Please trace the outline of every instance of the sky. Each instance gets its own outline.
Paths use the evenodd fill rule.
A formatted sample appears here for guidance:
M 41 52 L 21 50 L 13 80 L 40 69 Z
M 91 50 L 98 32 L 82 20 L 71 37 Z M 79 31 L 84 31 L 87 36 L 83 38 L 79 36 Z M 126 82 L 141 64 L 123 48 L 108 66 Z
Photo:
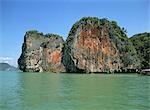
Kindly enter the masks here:
M 26 31 L 31 30 L 37 30 L 44 33 L 44 34 L 48 33 L 52 33 L 61 35 L 65 39 L 66 39 L 71 28 L 73 24 L 81 18 L 85 16 L 92 16 L 100 18 L 108 18 L 108 20 L 113 20 L 117 21 L 118 25 L 125 28 L 127 31 L 127 35 L 130 37 L 135 34 L 145 32 L 150 32 L 150 24 L 149 20 L 150 18 L 149 12 L 150 14 L 150 0 L 0 0 L 0 62 L 7 62 L 13 65 L 17 66 L 17 60 L 21 53 L 21 49 L 24 37 Z

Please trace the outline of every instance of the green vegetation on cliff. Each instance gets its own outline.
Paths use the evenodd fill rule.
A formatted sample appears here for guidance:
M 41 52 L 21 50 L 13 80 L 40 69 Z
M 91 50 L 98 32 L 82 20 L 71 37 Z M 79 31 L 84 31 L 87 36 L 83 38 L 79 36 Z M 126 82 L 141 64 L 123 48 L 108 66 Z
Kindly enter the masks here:
M 150 68 L 150 33 L 144 32 L 146 33 L 141 33 L 133 35 L 130 39 L 132 42 L 137 52 L 138 56 L 140 60 L 141 68 Z
M 116 21 L 111 21 L 111 25 L 112 25 L 114 31 L 112 31 L 111 35 L 113 39 L 114 40 L 115 40 L 117 48 L 119 49 L 120 53 L 123 53 L 121 54 L 120 55 L 120 59 L 121 57 L 123 64 L 124 62 L 125 67 L 128 67 L 126 66 L 133 64 L 131 65 L 135 68 L 139 67 L 138 68 L 140 67 L 140 63 L 138 58 L 137 53 L 134 46 L 133 45 L 129 38 L 127 37 L 126 32 L 127 32 L 126 29 L 119 27 Z
M 124 28 L 119 27 L 116 21 L 110 21 L 106 18 L 100 19 L 96 17 L 83 17 L 73 25 L 69 33 L 69 38 L 67 38 L 67 43 L 71 42 L 74 38 L 73 38 L 75 35 L 77 30 L 81 29 L 86 30 L 85 28 L 94 27 L 95 27 L 99 30 L 106 28 L 106 32 L 107 30 L 109 34 L 110 41 L 114 43 L 116 47 L 119 52 L 119 56 L 124 66 L 123 65 L 123 69 L 135 69 L 140 67 L 140 62 L 138 58 L 137 53 L 135 49 L 135 48 L 130 40 L 127 35 L 126 36 L 127 30 Z

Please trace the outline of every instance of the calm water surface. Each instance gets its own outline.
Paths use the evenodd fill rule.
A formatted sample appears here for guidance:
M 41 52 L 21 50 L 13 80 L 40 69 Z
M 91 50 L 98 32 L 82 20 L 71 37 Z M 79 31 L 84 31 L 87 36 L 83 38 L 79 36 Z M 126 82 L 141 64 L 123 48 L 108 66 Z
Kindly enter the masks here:
M 149 110 L 150 106 L 150 77 L 146 76 L 130 75 L 115 75 L 93 74 L 65 74 L 43 73 L 34 73 L 4 72 L 0 72 L 0 110 Z

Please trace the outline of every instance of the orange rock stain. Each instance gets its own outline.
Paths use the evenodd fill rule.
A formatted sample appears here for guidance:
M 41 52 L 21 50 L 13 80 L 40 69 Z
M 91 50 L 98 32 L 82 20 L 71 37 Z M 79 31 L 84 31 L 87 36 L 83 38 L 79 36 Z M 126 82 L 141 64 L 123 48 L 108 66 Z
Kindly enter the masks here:
M 60 63 L 61 61 L 61 51 L 55 50 L 57 51 L 55 51 L 50 54 L 51 60 L 52 63 L 57 64 L 55 63 Z

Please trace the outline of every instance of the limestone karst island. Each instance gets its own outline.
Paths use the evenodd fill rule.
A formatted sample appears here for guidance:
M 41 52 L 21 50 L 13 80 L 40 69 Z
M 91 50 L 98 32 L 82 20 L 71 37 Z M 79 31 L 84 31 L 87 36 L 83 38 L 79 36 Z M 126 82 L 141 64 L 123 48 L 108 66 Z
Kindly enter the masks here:
M 150 0 L 0 0 L 0 110 L 150 110 Z
M 118 26 L 116 21 L 110 21 L 106 19 L 101 19 L 94 17 L 83 17 L 73 25 L 65 42 L 63 39 L 63 37 L 55 34 L 44 34 L 34 30 L 26 32 L 24 37 L 24 41 L 22 47 L 22 52 L 18 61 L 19 69 L 25 72 L 55 72 L 59 73 L 63 72 L 72 73 L 100 73 L 123 72 L 136 72 L 142 69 L 146 69 L 150 67 L 149 55 L 150 53 L 149 43 L 150 41 L 149 36 L 150 38 L 150 33 L 143 33 L 137 34 L 129 38 L 126 34 L 126 30 Z

